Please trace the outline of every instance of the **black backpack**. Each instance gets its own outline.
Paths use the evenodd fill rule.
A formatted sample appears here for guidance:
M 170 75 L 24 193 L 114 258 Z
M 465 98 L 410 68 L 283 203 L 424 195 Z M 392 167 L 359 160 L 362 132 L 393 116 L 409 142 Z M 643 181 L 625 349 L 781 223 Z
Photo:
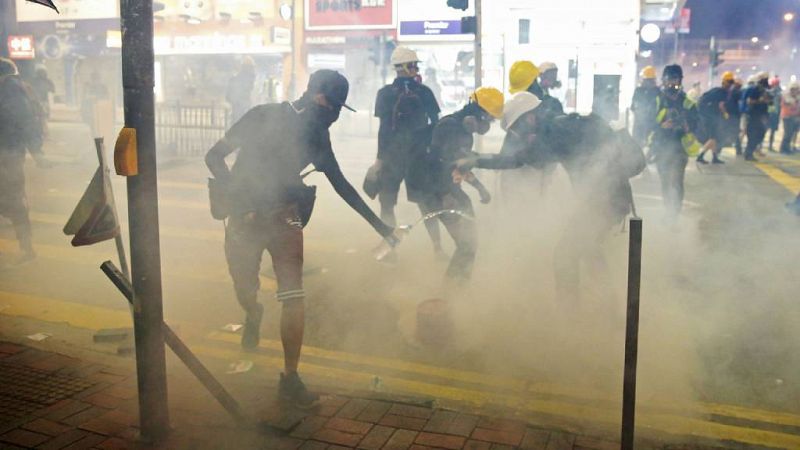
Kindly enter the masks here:
M 396 98 L 392 113 L 392 129 L 395 131 L 404 131 L 417 130 L 427 126 L 427 116 L 422 99 L 415 90 L 409 88 L 408 83 L 404 83 L 401 87 L 395 87 Z
M 719 106 L 718 103 L 713 100 L 711 95 L 715 90 L 717 88 L 710 90 L 701 95 L 697 102 L 698 112 L 701 116 L 708 117 L 712 117 L 720 114 Z

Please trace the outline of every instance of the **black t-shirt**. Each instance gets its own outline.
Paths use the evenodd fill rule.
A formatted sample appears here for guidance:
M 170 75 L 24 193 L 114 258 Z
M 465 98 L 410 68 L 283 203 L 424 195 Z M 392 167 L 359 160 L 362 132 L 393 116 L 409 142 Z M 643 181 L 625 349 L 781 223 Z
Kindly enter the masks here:
M 718 86 L 709 90 L 700 97 L 698 104 L 698 111 L 704 119 L 722 119 L 722 113 L 719 108 L 719 103 L 725 103 L 727 109 L 727 104 L 730 94 L 728 90 Z
M 21 78 L 16 75 L 0 76 L 0 151 L 7 152 L 24 153 L 26 148 L 33 153 L 37 153 L 41 151 L 43 135 L 43 125 L 34 94 Z
M 385 153 L 389 151 L 392 144 L 400 139 L 406 142 L 415 142 L 400 134 L 411 132 L 417 133 L 427 126 L 437 122 L 440 108 L 432 91 L 426 86 L 411 78 L 405 77 L 395 78 L 393 83 L 382 88 L 377 92 L 375 107 L 375 117 L 380 118 L 380 124 L 378 140 L 378 159 L 384 159 Z M 419 98 L 422 106 L 419 123 L 414 130 L 403 129 L 395 126 L 395 110 L 400 96 L 406 88 Z
M 226 146 L 215 145 L 206 156 L 206 162 L 214 175 L 229 184 L 231 215 L 242 214 L 252 211 L 269 212 L 287 203 L 299 201 L 305 187 L 299 173 L 310 164 L 325 175 L 337 193 L 381 235 L 386 236 L 392 233 L 393 229 L 382 222 L 371 210 L 344 176 L 333 152 L 328 128 L 315 123 L 301 107 L 286 102 L 279 104 L 267 104 L 251 108 L 225 135 Z M 223 158 L 235 149 L 240 150 L 232 169 L 228 172 Z

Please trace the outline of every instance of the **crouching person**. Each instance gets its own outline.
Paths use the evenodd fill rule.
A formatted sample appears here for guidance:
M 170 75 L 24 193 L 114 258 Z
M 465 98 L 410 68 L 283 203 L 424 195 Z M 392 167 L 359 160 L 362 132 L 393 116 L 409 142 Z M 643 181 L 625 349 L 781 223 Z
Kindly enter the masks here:
M 449 281 L 459 282 L 470 278 L 477 250 L 477 235 L 474 219 L 474 210 L 470 199 L 461 186 L 464 181 L 477 189 L 483 202 L 489 202 L 490 194 L 470 170 L 461 170 L 455 165 L 458 160 L 468 157 L 472 152 L 474 141 L 473 134 L 486 134 L 489 130 L 493 119 L 502 117 L 503 94 L 495 88 L 479 88 L 471 97 L 470 102 L 461 110 L 442 118 L 434 127 L 429 150 L 421 164 L 414 164 L 410 176 L 420 191 L 420 204 L 424 213 L 452 210 L 456 213 L 444 213 L 438 216 L 457 246 L 446 272 Z

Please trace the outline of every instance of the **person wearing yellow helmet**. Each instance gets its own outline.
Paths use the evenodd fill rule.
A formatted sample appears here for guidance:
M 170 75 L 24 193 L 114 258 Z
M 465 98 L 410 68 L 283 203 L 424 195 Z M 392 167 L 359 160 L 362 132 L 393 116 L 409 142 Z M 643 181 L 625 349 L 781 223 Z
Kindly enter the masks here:
M 438 216 L 457 246 L 451 258 L 446 274 L 449 281 L 458 282 L 466 280 L 470 277 L 477 249 L 477 235 L 474 219 L 474 210 L 471 200 L 462 188 L 462 183 L 466 181 L 478 190 L 483 203 L 490 201 L 490 194 L 470 170 L 458 170 L 457 161 L 473 154 L 474 134 L 487 134 L 493 120 L 502 118 L 503 114 L 504 96 L 498 89 L 486 87 L 480 87 L 471 95 L 468 104 L 458 111 L 442 118 L 433 128 L 429 150 L 424 161 L 414 165 L 409 172 L 409 180 L 417 186 L 424 187 L 421 203 L 427 213 L 451 210 L 455 213 L 444 213 Z
M 509 72 L 509 93 L 514 94 L 525 91 L 532 93 L 543 102 L 541 111 L 547 111 L 551 117 L 553 117 L 564 114 L 563 106 L 559 100 L 549 94 L 549 90 L 558 88 L 562 85 L 558 79 L 558 68 L 553 62 L 544 62 L 537 66 L 530 61 L 516 61 L 512 66 Z
M 634 115 L 633 130 L 633 138 L 643 146 L 646 144 L 648 137 L 653 130 L 654 126 L 654 119 L 656 112 L 656 98 L 658 97 L 659 91 L 656 80 L 656 69 L 652 66 L 645 66 L 640 73 L 641 83 L 635 90 L 632 98 L 631 110 Z
M 713 88 L 703 94 L 698 101 L 698 110 L 704 132 L 705 142 L 700 153 L 695 160 L 700 164 L 707 164 L 703 156 L 710 150 L 712 154 L 712 163 L 719 164 L 725 163 L 719 157 L 721 150 L 727 139 L 727 128 L 731 115 L 728 110 L 728 102 L 734 83 L 734 77 L 732 72 L 725 72 L 721 78 L 721 85 Z
M 509 72 L 509 93 L 514 94 L 528 90 L 536 81 L 539 75 L 539 68 L 531 61 L 522 60 L 514 62 L 512 65 Z

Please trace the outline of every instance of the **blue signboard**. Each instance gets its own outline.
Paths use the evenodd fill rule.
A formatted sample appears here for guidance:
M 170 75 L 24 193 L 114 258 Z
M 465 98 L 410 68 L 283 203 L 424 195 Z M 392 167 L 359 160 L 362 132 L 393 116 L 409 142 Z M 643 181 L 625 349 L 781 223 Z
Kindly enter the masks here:
M 426 20 L 422 21 L 400 21 L 400 35 L 405 36 L 428 36 L 451 35 L 458 35 L 463 34 L 461 30 L 461 20 Z

